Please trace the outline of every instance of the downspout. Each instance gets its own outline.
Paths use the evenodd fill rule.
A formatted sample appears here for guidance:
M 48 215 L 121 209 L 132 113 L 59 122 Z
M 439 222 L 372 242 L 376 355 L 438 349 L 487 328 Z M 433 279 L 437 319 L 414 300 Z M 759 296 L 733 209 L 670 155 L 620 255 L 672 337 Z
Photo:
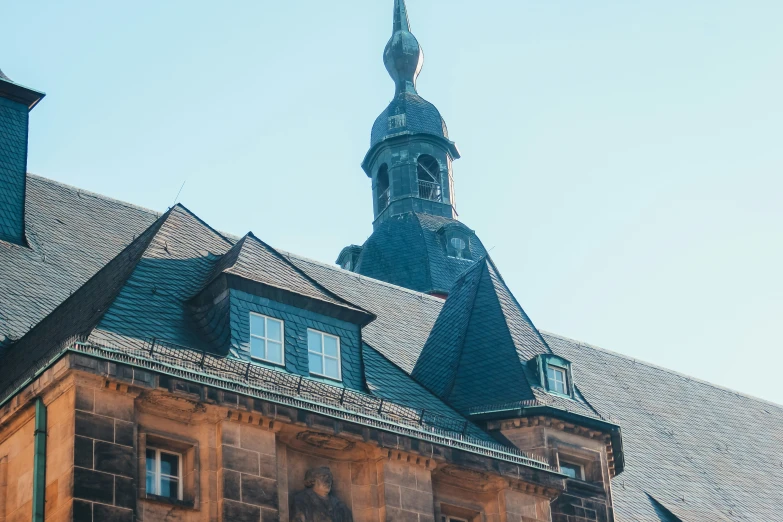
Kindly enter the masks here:
M 32 522 L 44 522 L 45 508 L 45 480 L 46 464 L 47 410 L 42 399 L 38 397 L 35 404 L 34 458 L 33 471 L 33 496 L 32 498 L 33 510 Z

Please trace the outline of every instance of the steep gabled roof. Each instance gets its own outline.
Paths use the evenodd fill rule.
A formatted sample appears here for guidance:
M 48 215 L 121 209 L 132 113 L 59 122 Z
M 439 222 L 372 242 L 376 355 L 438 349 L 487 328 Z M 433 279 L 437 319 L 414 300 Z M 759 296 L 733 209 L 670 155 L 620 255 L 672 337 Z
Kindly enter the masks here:
M 207 347 L 193 326 L 190 310 L 186 304 L 204 285 L 219 257 L 229 250 L 231 244 L 227 239 L 207 225 L 182 205 L 177 205 L 170 210 L 122 289 L 107 310 L 90 339 L 103 344 L 126 345 L 141 342 L 151 338 L 162 339 L 198 348 Z
M 533 323 L 511 293 L 490 257 L 485 256 L 458 278 L 430 334 L 412 373 L 413 377 L 438 396 L 463 413 L 479 408 L 510 403 L 538 401 L 551 407 L 595 418 L 600 416 L 577 396 L 575 400 L 552 396 L 543 389 L 530 362 L 538 355 L 553 353 Z
M 0 361 L 3 370 L 0 376 L 0 401 L 6 400 L 6 393 L 12 392 L 12 384 L 28 372 L 37 370 L 41 358 L 55 346 L 87 337 L 98 323 L 124 286 L 152 240 L 168 217 L 170 213 L 166 213 L 157 220 L 85 283 L 19 339 Z
M 159 217 L 159 213 L 33 175 L 27 174 L 25 223 L 29 248 L 0 243 L 0 340 L 0 350 L 20 338 L 33 326 L 38 323 L 132 242 Z
M 367 320 L 371 319 L 370 314 L 325 288 L 295 265 L 279 252 L 255 236 L 251 232 L 240 239 L 220 260 L 214 267 L 212 275 L 213 280 L 223 274 L 228 274 L 276 288 L 288 291 L 336 306 L 348 309 L 368 315 Z

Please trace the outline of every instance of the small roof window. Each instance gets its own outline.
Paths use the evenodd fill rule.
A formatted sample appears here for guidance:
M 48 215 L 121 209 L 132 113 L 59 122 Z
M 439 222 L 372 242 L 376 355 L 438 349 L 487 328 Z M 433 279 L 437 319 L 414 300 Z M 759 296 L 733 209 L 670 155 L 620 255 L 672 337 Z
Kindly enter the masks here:
M 574 398 L 574 393 L 573 380 L 571 367 L 571 363 L 567 360 L 552 354 L 541 354 L 531 360 L 531 364 L 535 366 L 538 371 L 541 385 L 548 392 L 554 394 Z

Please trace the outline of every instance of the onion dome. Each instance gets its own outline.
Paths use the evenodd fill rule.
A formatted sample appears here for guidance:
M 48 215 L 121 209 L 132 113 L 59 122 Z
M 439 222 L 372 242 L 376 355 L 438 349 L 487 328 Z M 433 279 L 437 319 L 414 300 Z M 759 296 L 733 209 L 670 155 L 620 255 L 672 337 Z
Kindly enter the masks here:
M 394 7 L 393 33 L 384 50 L 384 64 L 389 74 L 395 83 L 395 96 L 389 105 L 376 119 L 371 132 L 371 148 L 387 138 L 403 134 L 429 134 L 448 139 L 448 132 L 445 122 L 434 105 L 423 99 L 416 91 L 416 80 L 422 68 L 424 56 L 422 48 L 410 29 L 405 0 L 395 0 Z

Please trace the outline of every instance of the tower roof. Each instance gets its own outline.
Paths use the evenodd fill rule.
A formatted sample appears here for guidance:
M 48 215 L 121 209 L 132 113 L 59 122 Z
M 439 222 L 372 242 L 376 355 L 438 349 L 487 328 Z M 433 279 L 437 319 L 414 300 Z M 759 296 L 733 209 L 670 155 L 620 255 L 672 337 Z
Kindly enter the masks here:
M 383 58 L 385 67 L 395 83 L 395 96 L 389 105 L 378 117 L 373 126 L 371 136 L 371 148 L 385 139 L 404 134 L 429 134 L 448 140 L 448 132 L 445 122 L 434 105 L 423 99 L 416 90 L 416 80 L 422 69 L 424 58 L 423 51 L 418 41 L 411 31 L 405 0 L 394 0 L 393 27 L 392 35 L 385 48 Z

